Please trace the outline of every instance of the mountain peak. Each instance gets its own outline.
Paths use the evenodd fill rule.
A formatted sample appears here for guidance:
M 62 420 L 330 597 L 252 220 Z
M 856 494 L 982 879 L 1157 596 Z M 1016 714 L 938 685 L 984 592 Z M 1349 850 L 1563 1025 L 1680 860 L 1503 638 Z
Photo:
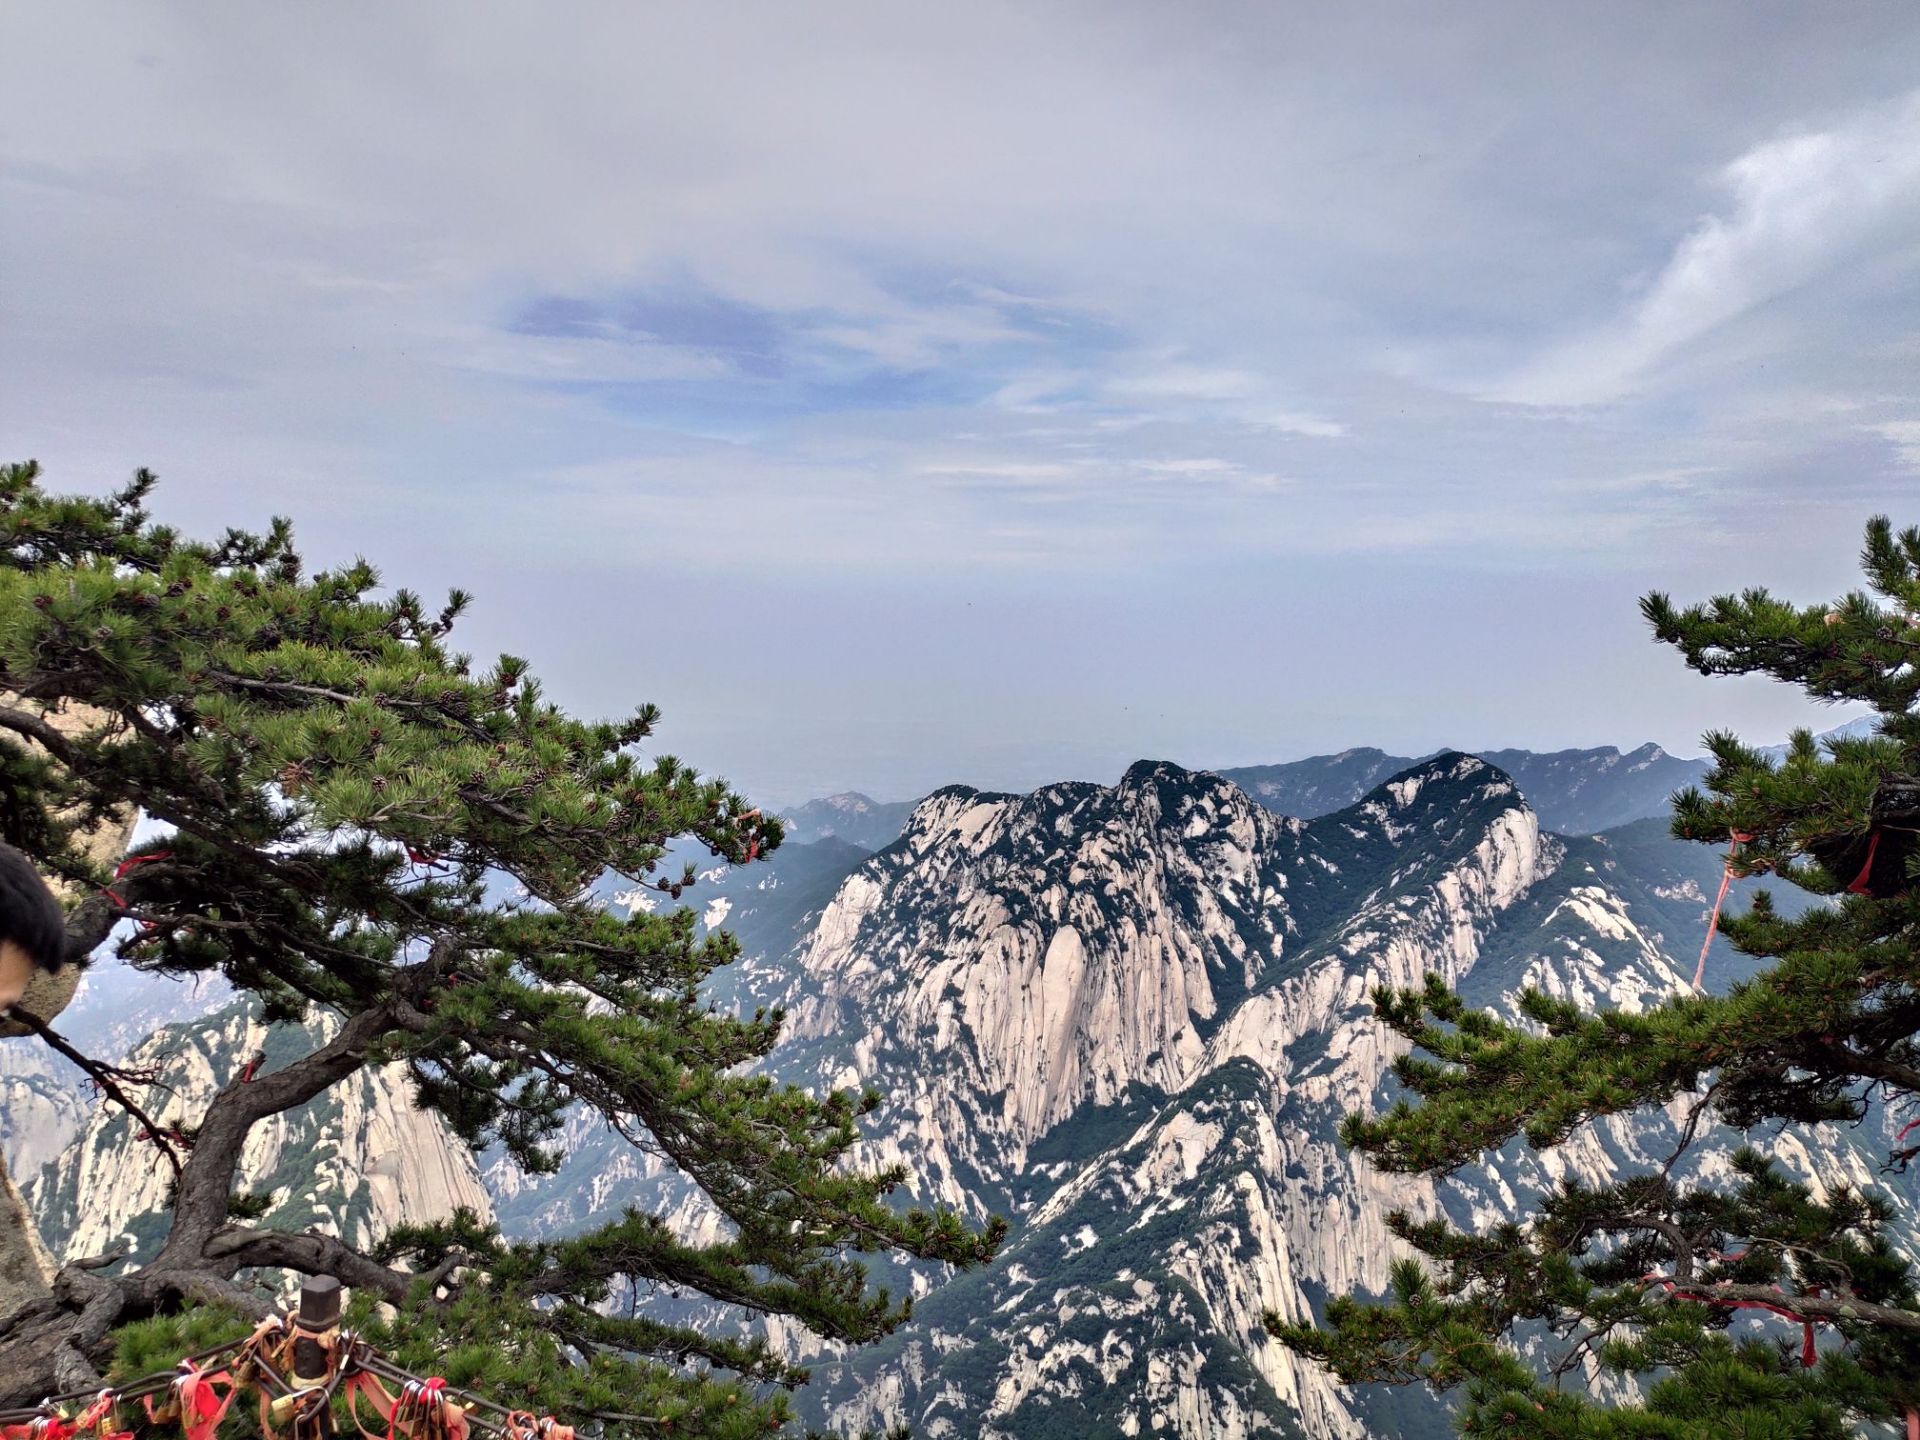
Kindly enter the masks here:
M 1446 751 L 1412 765 L 1377 786 L 1364 803 L 1383 801 L 1400 811 L 1438 803 L 1451 806 L 1459 804 L 1463 788 L 1491 795 L 1504 796 L 1516 793 L 1512 779 L 1504 771 L 1480 757 L 1457 751 Z
M 1363 746 L 1349 748 L 1327 757 L 1330 763 L 1342 764 L 1356 760 L 1374 760 L 1387 758 L 1385 752 L 1376 747 Z
M 1141 759 L 1128 767 L 1115 788 L 1122 793 L 1147 789 L 1193 791 L 1217 787 L 1227 783 L 1211 772 L 1193 770 L 1172 761 Z
M 823 797 L 818 803 L 825 807 L 852 814 L 861 814 L 873 809 L 875 802 L 869 797 L 857 791 L 846 791 Z
M 1649 742 L 1625 755 L 1614 746 L 1544 752 L 1515 749 L 1478 750 L 1472 753 L 1516 786 L 1546 828 L 1562 834 L 1589 834 L 1667 811 L 1670 794 L 1698 781 L 1709 766 L 1704 759 L 1682 760 Z M 1421 761 L 1363 749 L 1280 764 L 1221 771 L 1271 811 L 1308 819 L 1329 815 L 1367 798 L 1384 782 L 1421 767 L 1448 763 L 1463 752 L 1450 748 Z
M 859 791 L 845 791 L 812 800 L 780 813 L 790 841 L 809 843 L 832 836 L 873 851 L 892 843 L 913 806 L 913 802 L 880 802 Z

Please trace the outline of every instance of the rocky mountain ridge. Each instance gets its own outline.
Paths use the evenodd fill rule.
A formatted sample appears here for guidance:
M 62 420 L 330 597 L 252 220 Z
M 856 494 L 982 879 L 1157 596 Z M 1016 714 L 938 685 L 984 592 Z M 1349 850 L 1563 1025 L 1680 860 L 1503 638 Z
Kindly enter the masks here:
M 714 978 L 717 1003 L 782 1005 L 790 1021 L 771 1068 L 809 1086 L 870 1083 L 885 1095 L 867 1156 L 907 1163 L 920 1196 L 1014 1219 L 1014 1236 L 999 1263 L 941 1286 L 925 1271 L 885 1277 L 921 1296 L 914 1322 L 883 1345 L 843 1357 L 788 1329 L 774 1337 L 817 1368 L 802 1408 L 839 1426 L 904 1420 L 928 1436 L 1442 1436 L 1445 1413 L 1424 1393 L 1347 1393 L 1264 1338 L 1260 1313 L 1314 1314 L 1330 1294 L 1381 1286 L 1392 1251 L 1382 1218 L 1393 1207 L 1483 1221 L 1513 1213 L 1520 1196 L 1562 1173 L 1598 1180 L 1617 1166 L 1660 1163 L 1675 1144 L 1677 1116 L 1608 1122 L 1545 1157 L 1515 1151 L 1441 1186 L 1374 1175 L 1336 1143 L 1339 1116 L 1379 1101 L 1396 1045 L 1371 1016 L 1370 988 L 1440 972 L 1477 1003 L 1507 1010 L 1525 984 L 1603 1005 L 1637 1006 L 1685 985 L 1719 864 L 1710 850 L 1673 843 L 1655 820 L 1588 837 L 1551 834 L 1510 777 L 1478 758 L 1446 753 L 1386 777 L 1355 803 L 1310 818 L 1283 817 L 1222 776 L 1143 761 L 1114 785 L 1062 784 L 1015 796 L 951 787 L 926 798 L 879 854 L 838 837 L 784 846 L 763 864 L 706 869 L 691 897 L 702 925 L 736 933 L 743 960 Z M 559 1174 L 533 1178 L 488 1159 L 483 1179 L 510 1234 L 559 1234 L 639 1200 L 696 1234 L 713 1218 L 648 1158 L 582 1122 Z M 32 1187 L 41 1212 L 72 1212 L 125 1185 L 138 1199 L 59 1239 L 70 1253 L 141 1239 L 150 1221 L 130 1144 L 95 1116 L 85 1137 Z M 478 1194 L 471 1166 L 425 1159 L 378 1194 L 354 1174 L 398 1146 L 429 1153 L 445 1136 L 392 1133 L 286 1198 L 331 1225 L 381 1225 L 421 1197 Z M 1859 1132 L 1813 1145 L 1785 1136 L 1775 1148 L 1801 1174 L 1874 1184 L 1890 1129 L 1878 1115 Z M 371 1096 L 270 1144 L 259 1171 L 270 1180 L 302 1146 L 343 1147 L 401 1100 Z M 183 1050 L 189 1084 L 208 1084 L 258 1039 L 226 1010 L 199 1037 L 174 1032 L 155 1054 Z M 656 891 L 607 888 L 614 907 L 666 904 Z M 1716 944 L 1710 980 L 1739 963 Z
M 1543 753 L 1515 748 L 1474 751 L 1474 755 L 1508 775 L 1546 828 L 1565 835 L 1594 833 L 1666 811 L 1670 794 L 1703 778 L 1711 763 L 1704 758 L 1682 759 L 1649 742 L 1625 754 L 1611 746 Z M 1218 772 L 1269 807 L 1282 813 L 1311 818 L 1357 803 L 1377 784 L 1422 762 L 1419 758 L 1391 755 L 1375 749 L 1365 748 L 1280 764 L 1224 769 Z
M 1509 776 L 1546 827 L 1559 833 L 1588 834 L 1666 812 L 1670 793 L 1702 779 L 1710 765 L 1706 759 L 1672 757 L 1656 744 L 1648 743 L 1626 753 L 1613 746 L 1545 752 L 1509 748 L 1469 751 Z M 1269 810 L 1284 816 L 1311 819 L 1359 802 L 1374 786 L 1436 755 L 1401 756 L 1367 746 L 1280 763 L 1215 769 Z M 875 851 L 896 840 L 919 802 L 878 802 L 856 791 L 819 798 L 781 812 L 790 842 L 809 843 L 832 836 Z
M 856 871 L 823 916 L 803 963 L 808 987 L 822 994 L 796 1011 L 796 1033 L 854 1035 L 852 1066 L 922 1124 L 888 1127 L 888 1142 L 936 1194 L 971 1171 L 1007 1196 L 1020 1228 L 1005 1265 L 932 1294 L 892 1369 L 857 1355 L 822 1392 L 835 1421 L 905 1420 L 929 1434 L 1151 1433 L 1360 1435 L 1363 1421 L 1322 1377 L 1263 1339 L 1262 1309 L 1305 1314 L 1319 1293 L 1385 1283 L 1385 1209 L 1418 1202 L 1417 1186 L 1366 1184 L 1332 1138 L 1338 1115 L 1369 1098 L 1392 1052 L 1384 1036 L 1360 1024 L 1370 984 L 1465 973 L 1492 918 L 1553 870 L 1562 853 L 1498 772 L 1467 756 L 1446 756 L 1398 779 L 1361 805 L 1319 822 L 1280 820 L 1223 779 L 1164 765 L 1134 767 L 1116 788 L 1064 787 L 1022 798 L 958 796 L 917 810 L 902 843 Z M 1041 976 L 1058 957 L 1063 979 L 1028 989 L 1024 1023 L 1010 1027 L 969 998 L 1014 957 Z M 1108 1022 L 1101 1006 L 1116 983 L 1185 1003 L 1155 1005 L 1144 1039 Z M 925 1025 L 935 996 L 951 1002 L 951 1034 L 897 1059 L 884 1040 Z M 924 956 L 868 983 L 857 1017 L 842 996 L 863 980 L 859 956 Z M 984 1353 L 997 1377 L 990 1395 L 953 1378 L 980 1369 Z M 950 906 L 926 886 L 959 875 L 968 902 Z M 808 1026 L 808 1006 L 837 1006 L 832 1025 Z M 1073 1133 L 1104 1109 L 1106 1124 L 1080 1138 Z
M 1331 1294 L 1382 1287 L 1393 1251 L 1382 1218 L 1393 1207 L 1484 1219 L 1513 1213 L 1518 1196 L 1566 1172 L 1597 1180 L 1617 1166 L 1659 1164 L 1677 1141 L 1671 1118 L 1608 1122 L 1545 1157 L 1516 1152 L 1444 1186 L 1373 1175 L 1336 1143 L 1340 1115 L 1377 1101 L 1396 1044 L 1371 1018 L 1370 988 L 1437 972 L 1497 1009 L 1530 983 L 1598 1005 L 1640 1005 L 1683 986 L 1718 861 L 1665 839 L 1656 821 L 1596 839 L 1549 834 L 1507 777 L 1477 758 L 1446 754 L 1390 779 L 1356 805 L 1310 821 L 1277 818 L 1224 779 L 1167 765 L 1136 765 L 1117 786 L 1059 785 L 1019 797 L 942 790 L 918 807 L 897 844 L 858 865 L 820 908 L 803 943 L 760 947 L 755 995 L 791 1006 L 777 1069 L 812 1084 L 873 1083 L 888 1097 L 872 1154 L 909 1164 L 923 1195 L 1015 1217 L 1016 1235 L 1002 1263 L 926 1294 L 912 1326 L 881 1348 L 825 1364 L 809 1403 L 818 1417 L 847 1425 L 905 1420 L 927 1435 L 1443 1435 L 1444 1414 L 1424 1395 L 1347 1394 L 1264 1338 L 1260 1313 L 1311 1314 Z M 1813 1149 L 1783 1141 L 1782 1155 L 1805 1174 L 1873 1183 L 1884 1127 Z

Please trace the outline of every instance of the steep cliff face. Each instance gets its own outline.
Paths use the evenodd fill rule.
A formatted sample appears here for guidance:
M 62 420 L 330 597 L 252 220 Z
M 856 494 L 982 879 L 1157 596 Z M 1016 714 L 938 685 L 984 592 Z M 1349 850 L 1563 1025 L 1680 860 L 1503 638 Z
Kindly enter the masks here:
M 490 1216 L 492 1207 L 471 1155 L 436 1118 L 414 1108 L 398 1066 L 364 1071 L 299 1109 L 260 1124 L 250 1136 L 242 1165 L 242 1186 L 274 1198 L 262 1224 L 294 1230 L 316 1228 L 359 1244 L 372 1242 L 398 1222 L 444 1218 L 460 1205 Z M 126 1249 L 137 1259 L 150 1255 L 164 1234 L 169 1170 L 121 1112 L 93 1104 L 80 1136 L 22 1189 L 49 1248 L 62 1260 Z M 159 1078 L 143 1100 L 160 1123 L 195 1122 L 217 1092 L 258 1052 L 270 1069 L 326 1041 L 333 1022 L 317 1017 L 300 1026 L 264 1027 L 251 1004 L 230 1005 L 198 1021 L 165 1027 L 131 1050 L 129 1065 L 156 1068 Z
M 30 1177 L 69 1146 L 85 1125 L 86 1107 L 75 1084 L 77 1077 L 44 1045 L 35 1040 L 0 1043 L 0 1159 L 11 1176 Z
M 1445 1435 L 1443 1410 L 1424 1394 L 1348 1394 L 1264 1336 L 1260 1314 L 1312 1315 L 1331 1293 L 1383 1289 L 1395 1248 L 1383 1219 L 1394 1208 L 1481 1221 L 1514 1213 L 1525 1194 L 1564 1173 L 1599 1180 L 1623 1165 L 1660 1164 L 1677 1140 L 1675 1116 L 1608 1122 L 1545 1157 L 1514 1152 L 1442 1186 L 1374 1174 L 1336 1142 L 1341 1115 L 1379 1102 L 1397 1045 L 1371 1015 L 1370 989 L 1435 973 L 1502 1010 L 1529 983 L 1600 1005 L 1636 1006 L 1684 986 L 1705 903 L 1698 879 L 1714 862 L 1642 835 L 1572 840 L 1545 833 L 1508 776 L 1474 758 L 1447 754 L 1392 778 L 1354 806 L 1305 823 L 1272 817 L 1226 781 L 1164 765 L 1135 767 L 1118 787 L 1061 786 L 1020 798 L 945 791 L 922 803 L 897 846 L 851 873 L 790 962 L 795 1031 L 776 1059 L 784 1072 L 814 1081 L 859 1076 L 889 1096 L 874 1153 L 907 1161 L 925 1193 L 1013 1216 L 1016 1235 L 1001 1263 L 926 1294 L 913 1324 L 883 1347 L 822 1365 L 808 1407 L 839 1424 L 905 1420 L 926 1435 Z M 1868 1178 L 1882 1132 L 1779 1151 L 1806 1174 Z
M 1029 1434 L 1061 1423 L 1116 1434 L 1358 1434 L 1361 1421 L 1329 1385 L 1263 1339 L 1261 1311 L 1304 1312 L 1326 1291 L 1385 1283 L 1387 1208 L 1433 1203 L 1416 1188 L 1363 1177 L 1333 1139 L 1340 1113 L 1371 1098 L 1394 1050 L 1366 1019 L 1371 986 L 1468 972 L 1501 915 L 1553 870 L 1565 847 L 1544 835 L 1505 777 L 1471 757 L 1447 756 L 1396 779 L 1358 806 L 1311 824 L 1279 819 L 1226 781 L 1164 765 L 1135 767 L 1116 788 L 1062 787 L 1015 799 L 946 791 L 917 810 L 899 846 L 859 868 L 825 913 L 803 958 L 795 1045 L 836 1035 L 857 1070 L 918 1123 L 890 1123 L 886 1142 L 936 1192 L 985 1191 L 1023 1222 L 1006 1262 L 933 1293 L 891 1360 L 857 1356 L 822 1388 L 826 1407 L 842 1423 L 904 1418 L 930 1434 Z
M 877 1085 L 890 1100 L 887 1142 L 938 1198 L 976 1210 L 1012 1204 L 1033 1142 L 1078 1113 L 1182 1085 L 1205 1051 L 1205 1037 L 1279 952 L 1289 920 L 1282 863 L 1298 848 L 1298 830 L 1222 782 L 1198 787 L 1171 767 L 1142 764 L 1114 788 L 1066 784 L 1018 797 L 954 789 L 936 793 L 917 809 L 897 845 L 855 870 L 822 915 L 800 961 L 781 1068 L 791 1074 L 810 1055 L 813 1080 Z

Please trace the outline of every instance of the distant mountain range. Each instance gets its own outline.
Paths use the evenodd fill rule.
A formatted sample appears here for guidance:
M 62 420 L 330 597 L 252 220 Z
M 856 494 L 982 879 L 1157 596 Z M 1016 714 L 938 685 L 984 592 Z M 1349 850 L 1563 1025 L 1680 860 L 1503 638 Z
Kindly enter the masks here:
M 1396 1045 L 1372 1017 L 1370 987 L 1441 972 L 1480 1004 L 1507 1011 L 1528 984 L 1602 1006 L 1636 1006 L 1685 987 L 1719 865 L 1715 851 L 1673 841 L 1657 817 L 1587 838 L 1549 834 L 1510 778 L 1476 756 L 1438 755 L 1383 777 L 1355 802 L 1313 818 L 1283 818 L 1222 776 L 1142 761 L 1115 785 L 1051 785 L 1027 796 L 940 790 L 915 809 L 898 843 L 855 865 L 831 892 L 810 854 L 715 878 L 728 925 L 753 952 L 740 997 L 790 1008 L 779 1073 L 809 1084 L 868 1082 L 890 1100 L 875 1157 L 907 1162 L 921 1196 L 1015 1219 L 1005 1260 L 925 1293 L 911 1326 L 878 1348 L 819 1363 L 807 1413 L 839 1426 L 904 1421 L 926 1436 L 1422 1436 L 1448 1435 L 1445 1410 L 1422 1392 L 1347 1391 L 1264 1338 L 1259 1313 L 1315 1314 L 1332 1294 L 1385 1286 L 1388 1209 L 1500 1216 L 1554 1174 L 1599 1179 L 1620 1165 L 1659 1165 L 1676 1139 L 1670 1116 L 1612 1120 L 1549 1158 L 1514 1153 L 1441 1187 L 1372 1173 L 1335 1140 L 1340 1115 L 1378 1102 Z M 1871 1184 L 1890 1129 L 1878 1115 L 1861 1132 L 1794 1155 L 1824 1172 Z M 1716 942 L 1711 978 L 1723 982 L 1739 962 Z M 1575 767 L 1547 764 L 1535 774 L 1576 781 Z
M 1593 833 L 1665 812 L 1671 793 L 1699 781 L 1711 766 L 1705 758 L 1681 759 L 1650 743 L 1625 753 L 1612 746 L 1547 752 L 1512 749 L 1473 752 L 1512 778 L 1546 828 L 1565 834 Z M 1394 756 L 1376 748 L 1360 748 L 1278 764 L 1225 768 L 1215 771 L 1274 813 L 1310 820 L 1355 803 L 1382 781 L 1431 757 Z M 814 800 L 782 813 L 790 840 L 805 843 L 832 836 L 874 851 L 896 839 L 916 805 L 912 802 L 877 802 L 856 791 Z
M 1651 816 L 1666 815 L 1671 794 L 1701 781 L 1712 767 L 1709 758 L 1677 758 L 1650 742 L 1626 753 L 1613 746 L 1543 752 L 1514 748 L 1470 751 L 1511 778 L 1545 827 L 1561 835 L 1593 834 Z M 1214 772 L 1238 785 L 1264 807 L 1282 815 L 1309 820 L 1355 803 L 1382 781 L 1433 756 L 1394 755 L 1369 746 L 1277 764 L 1219 768 Z M 851 791 L 814 800 L 781 813 L 790 840 L 805 844 L 831 835 L 871 850 L 880 850 L 897 838 L 917 802 L 881 802 Z M 1821 738 L 1866 733 L 1871 716 L 1825 731 Z
M 872 850 L 882 849 L 898 836 L 916 802 L 878 802 L 858 792 L 845 792 L 813 800 L 781 814 L 789 842 L 808 843 L 832 837 Z
M 1711 768 L 1707 758 L 1681 759 L 1650 743 L 1624 754 L 1612 746 L 1542 753 L 1518 749 L 1474 752 L 1511 778 L 1545 827 L 1561 834 L 1590 834 L 1665 812 L 1672 792 L 1697 783 Z M 1383 780 L 1420 762 L 1421 757 L 1392 756 L 1376 749 L 1359 749 L 1282 764 L 1224 769 L 1217 771 L 1271 810 L 1311 819 L 1354 803 Z
M 1547 832 L 1508 776 L 1479 758 L 1446 753 L 1388 775 L 1352 804 L 1309 819 L 1280 817 L 1222 776 L 1143 761 L 1114 786 L 1063 784 L 1016 796 L 949 787 L 920 802 L 894 845 L 868 856 L 843 840 L 785 847 L 767 865 L 708 873 L 703 916 L 739 936 L 745 957 L 726 983 L 732 1003 L 783 1005 L 790 1021 L 773 1069 L 802 1084 L 872 1084 L 888 1097 L 871 1155 L 910 1166 L 916 1196 L 1014 1219 L 1014 1240 L 998 1265 L 937 1287 L 924 1273 L 890 1277 L 922 1295 L 913 1324 L 883 1345 L 839 1358 L 786 1333 L 818 1378 L 801 1400 L 810 1419 L 846 1427 L 903 1421 L 928 1437 L 1400 1435 L 1435 1440 L 1449 1433 L 1443 1407 L 1420 1391 L 1345 1391 L 1264 1338 L 1259 1312 L 1317 1313 L 1330 1294 L 1381 1288 L 1393 1250 L 1381 1220 L 1395 1206 L 1487 1219 L 1558 1174 L 1598 1180 L 1620 1167 L 1659 1165 L 1677 1141 L 1669 1115 L 1611 1121 L 1548 1157 L 1514 1152 L 1442 1186 L 1375 1174 L 1337 1144 L 1339 1116 L 1380 1100 L 1396 1045 L 1371 1016 L 1370 987 L 1438 971 L 1480 1004 L 1507 1011 L 1530 984 L 1598 1006 L 1641 1005 L 1685 987 L 1720 862 L 1712 849 L 1673 841 L 1659 817 L 1575 838 Z M 529 1186 L 503 1214 L 536 1227 L 579 1224 L 632 1191 L 596 1183 L 622 1157 L 602 1135 L 584 1135 L 565 1173 Z M 1891 1130 L 1877 1114 L 1862 1130 L 1788 1152 L 1804 1168 L 1872 1184 Z M 1716 941 L 1708 979 L 1725 984 L 1742 963 Z M 652 1192 L 687 1223 L 702 1223 L 682 1191 Z
M 1421 1390 L 1345 1390 L 1264 1337 L 1259 1314 L 1318 1315 L 1330 1295 L 1381 1289 L 1394 1249 L 1382 1219 L 1394 1207 L 1486 1223 L 1553 1179 L 1659 1165 L 1676 1144 L 1678 1116 L 1666 1113 L 1605 1121 L 1545 1157 L 1515 1149 L 1442 1185 L 1375 1173 L 1337 1143 L 1340 1116 L 1383 1101 L 1397 1044 L 1371 1014 L 1371 987 L 1440 973 L 1476 1004 L 1508 1013 L 1528 985 L 1596 1006 L 1640 1006 L 1685 987 L 1721 864 L 1712 848 L 1673 841 L 1661 817 L 1667 793 L 1705 770 L 1652 748 L 1506 753 L 1525 782 L 1485 758 L 1449 752 L 1408 763 L 1370 750 L 1216 774 L 1143 760 L 1112 786 L 1071 782 L 1016 796 L 949 786 L 906 808 L 842 796 L 795 811 L 791 839 L 764 862 L 737 868 L 709 862 L 689 896 L 701 931 L 730 930 L 743 952 L 711 985 L 718 1005 L 782 1007 L 789 1022 L 769 1069 L 808 1087 L 867 1084 L 883 1093 L 867 1157 L 909 1166 L 912 1196 L 1015 1222 L 1006 1254 L 990 1268 L 955 1279 L 877 1263 L 876 1277 L 919 1297 L 913 1322 L 883 1344 L 843 1355 L 789 1325 L 766 1332 L 817 1376 L 799 1400 L 809 1421 L 849 1429 L 904 1421 L 930 1440 L 1254 1436 L 1438 1440 L 1449 1432 L 1444 1408 Z M 433 1124 L 407 1124 L 384 1074 L 365 1090 L 315 1103 L 258 1167 L 285 1212 L 358 1233 L 474 1196 L 473 1169 Z M 69 1254 L 150 1238 L 159 1201 L 151 1156 L 117 1116 L 61 1099 L 57 1074 L 15 1077 L 40 1119 L 6 1138 L 11 1152 L 56 1157 L 25 1187 L 48 1235 Z M 711 1210 L 660 1163 L 582 1119 L 557 1174 L 529 1177 L 498 1157 L 482 1157 L 478 1179 L 509 1234 L 555 1236 L 638 1202 L 690 1234 L 714 1234 Z M 164 1058 L 186 1111 L 265 1038 L 227 996 L 182 997 L 214 1018 L 163 1032 L 138 1053 Z M 1894 1127 L 1876 1110 L 1861 1126 L 1774 1144 L 1790 1169 L 1891 1191 L 1905 1235 L 1920 1234 L 1911 1180 L 1878 1173 Z M 298 1145 L 335 1146 L 373 1118 L 406 1143 L 405 1165 L 387 1177 L 369 1149 L 332 1168 L 299 1166 Z M 600 894 L 612 910 L 669 905 L 658 890 L 607 883 Z M 112 985 L 100 986 L 77 1021 L 116 1035 Z M 1745 964 L 1716 940 L 1707 976 L 1726 984 Z M 151 993 L 127 990 L 141 1026 L 155 1022 Z M 1708 1134 L 1699 1164 L 1722 1159 L 1732 1137 Z M 1590 822 L 1638 809 L 1641 817 L 1589 834 Z M 1775 898 L 1789 911 L 1813 902 L 1789 888 Z M 1556 835 L 1543 809 L 1572 822 Z

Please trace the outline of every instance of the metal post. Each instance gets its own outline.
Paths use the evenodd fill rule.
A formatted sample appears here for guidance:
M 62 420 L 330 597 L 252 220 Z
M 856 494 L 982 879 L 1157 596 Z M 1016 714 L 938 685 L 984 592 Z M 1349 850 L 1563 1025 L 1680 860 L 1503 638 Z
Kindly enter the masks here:
M 324 1385 L 333 1370 L 343 1308 L 344 1291 L 338 1279 L 330 1276 L 315 1276 L 304 1281 L 292 1330 L 291 1360 L 292 1380 L 297 1387 Z M 322 1405 L 314 1415 L 310 1426 L 304 1422 L 296 1428 L 303 1435 L 323 1436 L 332 1434 L 330 1406 Z

